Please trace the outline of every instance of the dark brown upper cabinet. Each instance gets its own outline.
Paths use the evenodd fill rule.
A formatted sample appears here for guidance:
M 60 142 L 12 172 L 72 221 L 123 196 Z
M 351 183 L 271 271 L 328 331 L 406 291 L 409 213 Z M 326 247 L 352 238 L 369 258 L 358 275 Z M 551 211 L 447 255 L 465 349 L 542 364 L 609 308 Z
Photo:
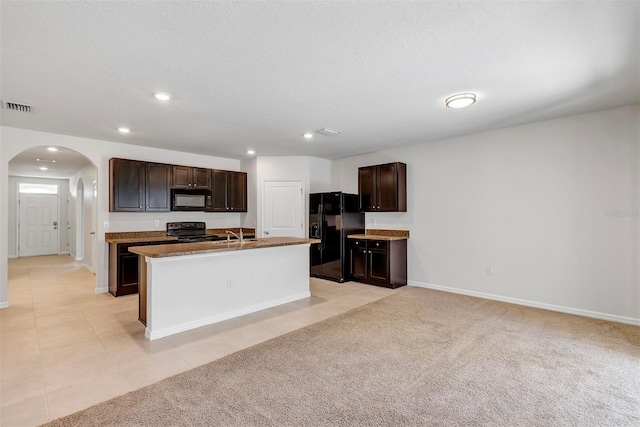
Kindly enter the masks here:
M 358 181 L 360 210 L 367 212 L 406 212 L 406 164 L 398 162 L 392 163 L 362 167 L 358 169 Z
M 247 174 L 243 172 L 237 172 L 217 170 L 212 170 L 213 186 L 213 190 L 212 207 L 208 210 L 216 212 L 247 212 Z
M 150 212 L 166 212 L 170 211 L 170 189 L 172 166 L 167 164 L 151 163 L 146 163 L 146 172 L 145 211 Z
M 209 169 L 173 165 L 171 185 L 172 188 L 187 189 L 211 189 L 211 170 Z
M 140 212 L 144 211 L 145 195 L 145 162 L 112 158 L 109 163 L 110 167 L 111 186 L 110 187 L 110 211 L 117 212 Z
M 170 189 L 171 165 L 144 162 L 124 159 L 112 158 L 110 162 L 110 177 L 111 181 L 110 192 L 110 212 L 170 212 Z

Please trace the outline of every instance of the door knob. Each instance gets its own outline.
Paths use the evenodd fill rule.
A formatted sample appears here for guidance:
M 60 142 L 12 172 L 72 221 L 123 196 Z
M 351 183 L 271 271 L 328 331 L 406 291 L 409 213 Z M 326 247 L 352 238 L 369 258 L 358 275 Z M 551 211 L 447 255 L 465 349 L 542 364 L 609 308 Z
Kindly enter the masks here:
M 265 235 L 269 235 L 269 231 L 265 231 Z

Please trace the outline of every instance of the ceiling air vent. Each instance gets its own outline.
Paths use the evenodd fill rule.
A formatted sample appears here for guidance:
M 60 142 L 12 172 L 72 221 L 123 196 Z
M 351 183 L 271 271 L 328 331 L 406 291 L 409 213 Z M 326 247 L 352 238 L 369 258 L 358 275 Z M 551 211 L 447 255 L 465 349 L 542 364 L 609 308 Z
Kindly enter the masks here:
M 326 128 L 324 128 L 317 130 L 317 132 L 322 134 L 331 136 L 336 135 L 340 133 L 340 131 L 328 128 L 324 127 Z
M 19 112 L 30 113 L 32 108 L 31 106 L 24 104 L 18 104 L 20 103 L 2 101 L 1 103 L 3 108 L 9 110 L 17 111 Z

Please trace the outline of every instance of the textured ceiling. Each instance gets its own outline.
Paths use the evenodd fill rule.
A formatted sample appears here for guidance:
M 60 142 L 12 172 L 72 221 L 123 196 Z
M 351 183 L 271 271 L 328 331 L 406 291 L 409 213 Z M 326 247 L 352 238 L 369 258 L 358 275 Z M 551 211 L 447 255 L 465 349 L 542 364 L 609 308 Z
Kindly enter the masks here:
M 501 2 L 251 2 L 191 1 L 45 2 L 1 1 L 1 87 L 3 100 L 33 105 L 31 114 L 2 110 L 1 125 L 240 159 L 250 147 L 260 155 L 309 155 L 331 159 L 639 102 L 640 15 L 639 1 Z M 444 108 L 443 100 L 451 94 L 470 91 L 479 95 L 477 104 L 459 111 Z M 308 141 L 300 135 L 324 127 L 341 130 L 338 136 L 317 135 Z M 172 101 L 162 104 L 150 95 L 157 90 L 172 93 Z M 133 132 L 122 136 L 115 129 L 127 125 Z

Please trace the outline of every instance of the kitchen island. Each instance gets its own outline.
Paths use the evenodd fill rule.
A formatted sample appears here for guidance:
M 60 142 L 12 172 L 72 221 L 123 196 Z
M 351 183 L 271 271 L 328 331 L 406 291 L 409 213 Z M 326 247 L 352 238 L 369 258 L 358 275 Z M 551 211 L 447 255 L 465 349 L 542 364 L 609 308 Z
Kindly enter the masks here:
M 274 238 L 252 239 L 244 241 L 222 241 L 129 247 L 129 251 L 140 256 L 140 320 L 146 325 L 145 336 L 152 340 L 305 298 L 309 297 L 309 245 L 318 241 L 312 239 L 290 238 Z

